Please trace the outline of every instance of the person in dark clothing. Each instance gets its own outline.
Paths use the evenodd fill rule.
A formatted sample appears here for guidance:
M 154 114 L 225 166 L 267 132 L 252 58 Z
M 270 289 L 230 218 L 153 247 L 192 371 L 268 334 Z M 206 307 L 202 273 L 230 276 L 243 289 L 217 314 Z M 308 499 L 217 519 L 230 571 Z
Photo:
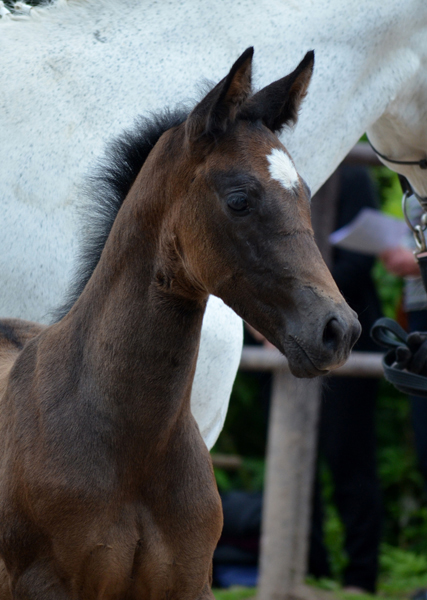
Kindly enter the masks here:
M 323 389 L 318 444 L 319 455 L 325 460 L 331 472 L 334 486 L 334 499 L 345 528 L 345 547 L 348 557 L 348 564 L 345 570 L 343 583 L 344 587 L 374 592 L 376 584 L 381 523 L 381 506 L 379 486 L 376 470 L 376 447 L 374 415 L 378 384 L 376 379 L 330 377 Z M 362 334 L 354 349 L 358 351 L 378 352 L 378 347 L 370 340 L 369 331 L 374 321 L 381 316 L 380 304 L 371 276 L 374 257 L 342 249 L 334 248 L 332 256 L 331 272 L 340 290 L 348 303 L 358 314 L 362 327 Z M 339 229 L 354 219 L 360 210 L 366 207 L 377 208 L 376 197 L 368 174 L 365 168 L 343 166 L 338 170 L 339 182 L 335 229 Z M 309 572 L 316 577 L 331 577 L 331 572 L 328 555 L 323 540 L 321 493 L 317 475 L 314 488 L 312 525 L 309 558 Z

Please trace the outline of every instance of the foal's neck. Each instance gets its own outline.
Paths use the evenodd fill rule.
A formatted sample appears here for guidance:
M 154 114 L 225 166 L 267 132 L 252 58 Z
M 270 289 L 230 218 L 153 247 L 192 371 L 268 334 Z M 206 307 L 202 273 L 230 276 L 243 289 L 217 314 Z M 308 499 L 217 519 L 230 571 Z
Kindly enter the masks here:
M 191 387 L 194 375 L 202 323 L 207 297 L 191 297 L 186 287 L 184 294 L 179 279 L 171 282 L 170 271 L 180 271 L 179 253 L 174 254 L 175 233 L 171 224 L 173 205 L 165 190 L 165 174 L 156 169 L 150 156 L 118 213 L 98 264 L 81 297 L 64 320 L 71 332 L 83 332 L 84 363 L 80 363 L 81 377 L 90 377 L 100 392 L 99 402 L 106 402 L 119 407 L 131 417 L 136 427 L 153 430 L 153 418 L 160 435 L 163 428 L 171 427 L 182 410 L 189 411 Z M 168 271 L 168 283 L 163 274 Z

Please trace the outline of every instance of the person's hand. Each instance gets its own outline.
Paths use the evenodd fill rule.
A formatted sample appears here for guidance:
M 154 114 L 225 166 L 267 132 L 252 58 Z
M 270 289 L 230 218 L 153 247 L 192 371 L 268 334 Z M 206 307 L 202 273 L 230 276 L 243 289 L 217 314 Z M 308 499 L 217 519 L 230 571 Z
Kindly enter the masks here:
M 396 348 L 396 360 L 393 366 L 395 366 L 401 370 L 406 370 L 412 373 L 419 374 L 425 376 L 427 375 L 427 332 L 413 332 L 408 335 L 406 342 L 406 346 L 400 346 Z
M 412 276 L 420 276 L 420 269 L 412 251 L 402 246 L 397 247 L 389 248 L 380 254 L 379 257 L 387 271 L 393 274 L 401 277 Z

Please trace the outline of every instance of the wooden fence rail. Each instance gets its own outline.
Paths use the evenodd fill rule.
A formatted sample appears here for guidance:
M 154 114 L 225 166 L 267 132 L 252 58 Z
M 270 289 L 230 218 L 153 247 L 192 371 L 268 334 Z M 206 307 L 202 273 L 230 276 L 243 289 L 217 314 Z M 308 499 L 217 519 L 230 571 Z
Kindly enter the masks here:
M 268 435 L 267 460 L 261 543 L 260 576 L 258 591 L 258 600 L 289 600 L 298 598 L 306 600 L 309 595 L 303 584 L 306 575 L 310 518 L 311 493 L 316 455 L 317 429 L 320 404 L 321 377 L 309 380 L 294 378 L 289 370 L 287 360 L 277 350 L 258 347 L 244 347 L 240 365 L 241 370 L 272 371 L 273 381 Z M 383 377 L 382 354 L 353 352 L 345 365 L 334 371 L 328 376 L 359 377 Z
M 280 370 L 289 371 L 287 359 L 276 349 L 265 349 L 261 346 L 244 346 L 240 363 L 240 369 L 244 371 L 275 371 Z M 380 378 L 383 376 L 382 360 L 383 356 L 381 353 L 353 352 L 345 364 L 332 372 L 329 376 L 367 377 Z

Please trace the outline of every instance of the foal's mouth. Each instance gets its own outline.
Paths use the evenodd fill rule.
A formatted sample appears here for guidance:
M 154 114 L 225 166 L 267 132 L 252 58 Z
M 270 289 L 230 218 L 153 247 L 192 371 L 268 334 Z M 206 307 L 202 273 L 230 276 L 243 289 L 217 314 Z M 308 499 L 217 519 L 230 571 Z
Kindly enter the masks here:
M 293 349 L 297 348 L 298 350 L 299 358 L 297 355 L 295 362 L 299 363 L 302 355 L 305 360 L 306 365 L 301 365 L 303 371 L 310 373 L 309 375 L 305 374 L 296 376 L 309 377 L 323 376 L 328 374 L 331 369 L 322 369 L 316 366 L 312 359 L 308 353 L 295 336 L 289 334 L 289 338 L 292 343 Z M 291 369 L 292 371 L 295 369 Z M 289 362 L 289 355 L 288 360 Z

